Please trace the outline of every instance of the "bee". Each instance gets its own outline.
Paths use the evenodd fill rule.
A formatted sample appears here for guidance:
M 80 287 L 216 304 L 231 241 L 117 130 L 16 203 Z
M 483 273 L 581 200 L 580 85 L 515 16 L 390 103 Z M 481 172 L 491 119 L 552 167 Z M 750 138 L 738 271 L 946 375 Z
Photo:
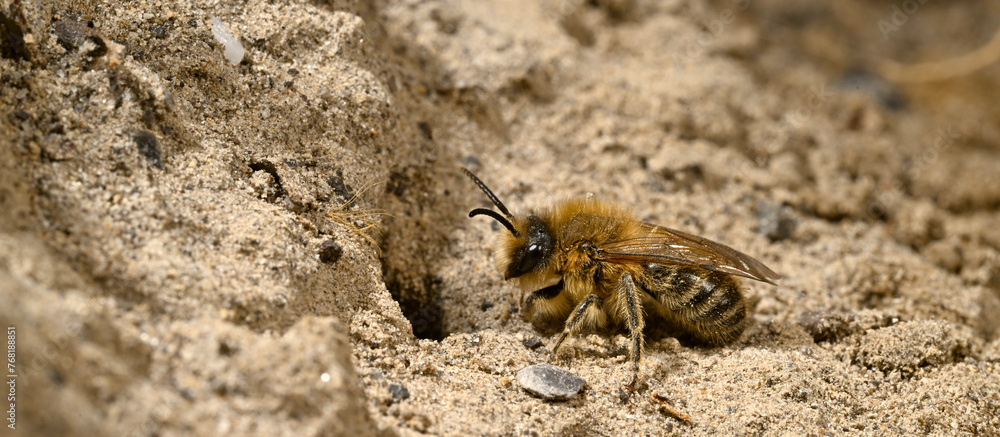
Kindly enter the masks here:
M 566 338 L 588 327 L 601 329 L 612 324 L 626 328 L 629 335 L 629 355 L 632 377 L 627 387 L 634 388 L 638 378 L 639 361 L 643 350 L 643 332 L 647 310 L 662 315 L 684 334 L 699 342 L 716 346 L 733 343 L 745 329 L 749 315 L 747 302 L 733 275 L 773 284 L 782 277 L 756 259 L 724 245 L 699 236 L 641 221 L 626 207 L 590 197 L 572 198 L 526 214 L 513 215 L 484 183 L 469 170 L 463 169 L 500 212 L 485 208 L 472 209 L 468 217 L 483 215 L 493 218 L 507 230 L 498 237 L 494 254 L 496 266 L 505 279 L 515 281 L 522 290 L 522 313 L 529 319 L 536 311 L 544 316 L 565 318 L 565 326 L 550 352 L 553 359 Z

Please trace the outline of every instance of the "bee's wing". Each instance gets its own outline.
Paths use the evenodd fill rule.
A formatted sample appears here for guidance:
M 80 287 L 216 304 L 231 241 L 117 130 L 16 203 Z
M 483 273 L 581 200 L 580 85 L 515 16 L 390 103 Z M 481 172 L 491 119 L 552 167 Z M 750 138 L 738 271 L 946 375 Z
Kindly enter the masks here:
M 743 277 L 774 284 L 781 276 L 756 259 L 729 247 L 705 238 L 680 231 L 647 223 L 642 223 L 643 228 L 649 232 L 643 237 L 610 242 L 601 246 L 598 251 L 599 258 L 606 261 L 624 261 L 661 264 L 686 265 Z

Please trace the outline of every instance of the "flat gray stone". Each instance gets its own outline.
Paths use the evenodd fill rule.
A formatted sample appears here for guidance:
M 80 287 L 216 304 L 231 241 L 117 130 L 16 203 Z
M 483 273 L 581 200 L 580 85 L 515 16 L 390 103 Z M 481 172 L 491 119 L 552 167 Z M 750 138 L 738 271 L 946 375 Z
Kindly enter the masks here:
M 585 383 L 584 379 L 566 370 L 547 364 L 537 364 L 521 369 L 516 376 L 520 385 L 528 392 L 546 400 L 568 400 L 577 394 Z

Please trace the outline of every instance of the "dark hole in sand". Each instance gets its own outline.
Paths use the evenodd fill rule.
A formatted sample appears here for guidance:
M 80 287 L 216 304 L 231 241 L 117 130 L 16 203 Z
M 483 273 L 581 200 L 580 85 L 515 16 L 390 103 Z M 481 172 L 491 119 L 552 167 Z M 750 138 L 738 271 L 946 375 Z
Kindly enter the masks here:
M 415 289 L 415 287 L 406 287 L 394 280 L 388 278 L 386 284 L 394 300 L 398 302 L 404 315 L 411 324 L 415 336 L 420 339 L 428 339 L 439 341 L 451 334 L 443 329 L 444 312 L 439 297 L 440 280 L 429 277 L 424 279 L 422 289 Z

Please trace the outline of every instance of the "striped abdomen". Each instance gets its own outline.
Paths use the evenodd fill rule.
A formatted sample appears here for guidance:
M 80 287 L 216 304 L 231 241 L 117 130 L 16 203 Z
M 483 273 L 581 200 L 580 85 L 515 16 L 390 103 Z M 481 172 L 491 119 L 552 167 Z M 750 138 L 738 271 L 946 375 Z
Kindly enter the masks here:
M 697 340 L 714 345 L 723 345 L 735 341 L 741 334 L 746 326 L 747 312 L 746 301 L 742 295 L 735 280 L 729 275 L 699 268 L 665 265 L 647 265 L 641 283 L 643 290 L 671 313 L 676 322 Z

